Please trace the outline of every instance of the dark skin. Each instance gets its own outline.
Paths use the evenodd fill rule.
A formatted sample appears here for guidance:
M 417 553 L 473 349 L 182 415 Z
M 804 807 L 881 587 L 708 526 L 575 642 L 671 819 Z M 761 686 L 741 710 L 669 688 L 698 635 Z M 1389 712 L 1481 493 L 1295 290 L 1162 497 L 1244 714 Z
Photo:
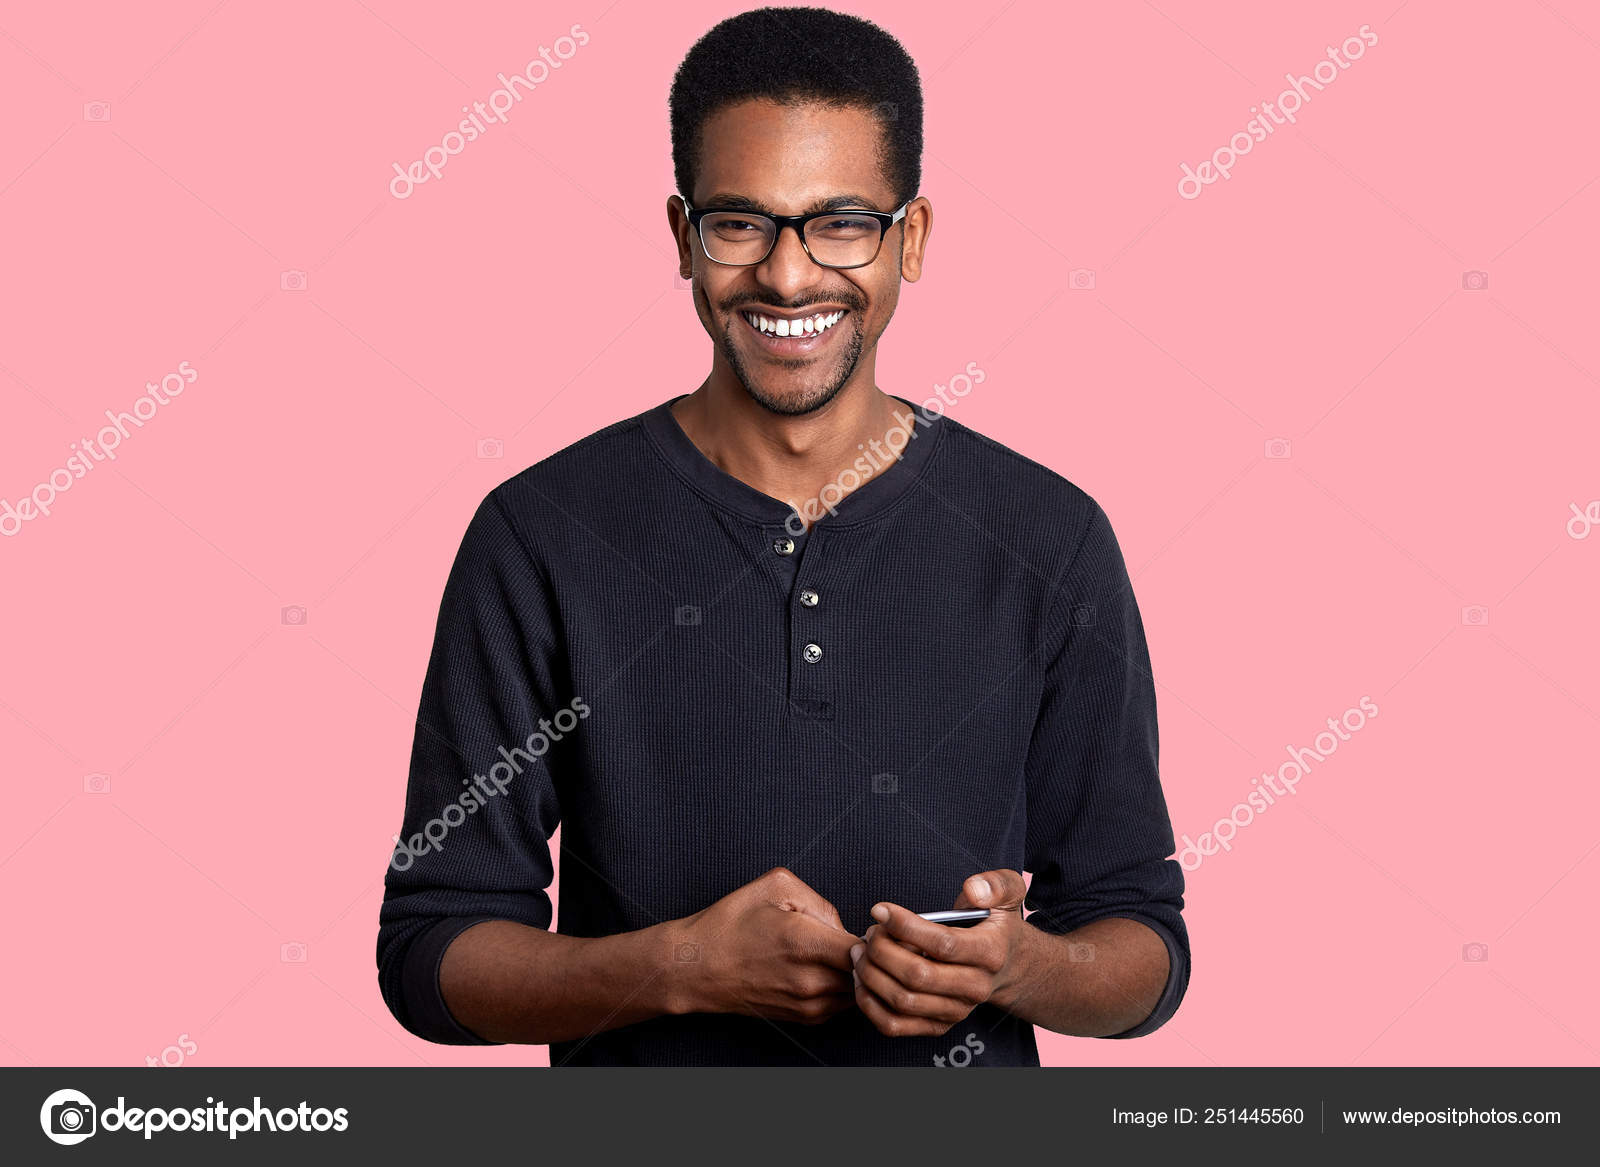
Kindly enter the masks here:
M 905 906 L 880 902 L 864 938 L 846 931 L 835 908 L 791 871 L 777 867 L 691 916 L 608 937 L 572 937 L 507 921 L 486 921 L 465 930 L 447 948 L 440 967 L 440 988 L 455 1019 L 486 1040 L 540 1044 L 573 1040 L 661 1015 L 711 1011 L 815 1025 L 857 1007 L 887 1036 L 942 1035 L 985 1002 L 1059 1033 L 1101 1037 L 1126 1030 L 1150 1015 L 1167 981 L 1168 953 L 1156 932 L 1132 919 L 1104 919 L 1064 934 L 1047 933 L 1022 919 L 1023 876 L 1009 869 L 969 876 L 953 907 L 990 907 L 991 918 L 965 930 L 928 923 Z M 713 343 L 713 367 L 701 386 L 674 406 L 674 416 L 700 450 L 724 471 L 771 496 L 788 502 L 816 498 L 856 456 L 859 444 L 912 424 L 903 407 L 874 384 L 877 347 L 898 302 L 900 284 L 920 279 L 933 214 L 926 198 L 912 199 L 905 219 L 890 229 L 874 263 L 845 271 L 812 263 L 793 230 L 782 231 L 766 261 L 750 267 L 723 267 L 708 260 L 676 195 L 666 208 L 685 276 L 693 273 L 696 310 Z M 893 212 L 896 197 L 878 165 L 879 127 L 864 110 L 753 101 L 730 106 L 707 121 L 693 203 L 793 214 L 849 207 Z M 779 315 L 843 310 L 838 333 L 812 357 L 775 357 L 749 329 L 740 313 L 757 308 Z
M 888 231 L 875 261 L 864 267 L 830 270 L 811 261 L 793 230 L 782 231 L 766 261 L 752 267 L 729 267 L 708 260 L 687 219 L 682 200 L 674 195 L 667 202 L 667 216 L 679 250 L 680 274 L 693 275 L 695 308 L 713 343 L 713 367 L 701 386 L 674 406 L 674 416 L 702 452 L 722 469 L 771 497 L 792 501 L 816 498 L 858 454 L 858 444 L 881 438 L 895 426 L 911 426 L 908 411 L 875 385 L 876 346 L 898 303 L 900 284 L 919 280 L 932 222 L 932 206 L 924 197 L 911 200 L 905 219 Z M 732 105 L 707 120 L 703 161 L 691 199 L 696 207 L 730 207 L 788 214 L 852 207 L 892 212 L 900 206 L 877 161 L 881 131 L 865 110 L 753 101 Z M 758 307 L 778 316 L 841 309 L 847 313 L 825 351 L 812 358 L 776 359 L 763 348 L 740 314 Z
M 1054 1032 L 1079 1036 L 1106 1036 L 1128 1030 L 1149 1016 L 1163 992 L 1170 968 L 1165 943 L 1147 925 L 1125 918 L 1101 919 L 1067 933 L 1048 933 L 1023 919 L 1024 877 L 1013 869 L 982 871 L 966 880 L 954 907 L 989 907 L 991 917 L 967 928 L 953 928 L 924 921 L 908 908 L 887 902 L 873 906 L 874 919 L 861 944 L 852 948 L 858 1005 L 880 1031 L 889 1036 L 941 1035 L 966 1018 L 978 1004 L 988 1003 Z

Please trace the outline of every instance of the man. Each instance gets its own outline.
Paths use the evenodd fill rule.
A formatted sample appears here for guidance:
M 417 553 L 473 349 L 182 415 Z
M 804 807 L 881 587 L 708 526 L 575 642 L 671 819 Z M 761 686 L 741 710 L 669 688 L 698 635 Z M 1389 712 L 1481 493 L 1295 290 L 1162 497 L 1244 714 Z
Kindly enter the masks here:
M 1032 1025 L 1079 1036 L 1140 1036 L 1175 1011 L 1189 979 L 1181 874 L 1158 777 L 1155 699 L 1143 629 L 1119 548 L 1103 509 L 1068 480 L 929 409 L 877 389 L 874 362 L 903 280 L 919 279 L 933 216 L 920 182 L 921 94 L 915 66 L 895 39 L 866 21 L 817 9 L 761 9 L 718 24 L 681 63 L 670 98 L 678 193 L 666 208 L 699 317 L 713 343 L 711 371 L 698 389 L 592 435 L 500 485 L 472 518 L 445 590 L 418 718 L 405 813 L 381 911 L 378 956 L 383 997 L 403 1026 L 432 1041 L 550 1043 L 552 1064 L 1039 1065 Z M 917 914 L 952 907 L 990 910 L 970 928 L 928 922 Z M 562 831 L 558 927 L 551 928 L 549 836 Z

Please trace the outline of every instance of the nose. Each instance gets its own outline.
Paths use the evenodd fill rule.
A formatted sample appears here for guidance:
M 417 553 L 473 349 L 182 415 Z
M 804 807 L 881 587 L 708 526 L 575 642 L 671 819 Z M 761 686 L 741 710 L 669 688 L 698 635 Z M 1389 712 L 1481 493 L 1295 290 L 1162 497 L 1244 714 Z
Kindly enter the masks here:
M 755 278 L 784 300 L 793 299 L 798 292 L 815 284 L 823 269 L 812 261 L 804 248 L 798 230 L 790 225 L 780 229 L 769 256 L 754 268 Z

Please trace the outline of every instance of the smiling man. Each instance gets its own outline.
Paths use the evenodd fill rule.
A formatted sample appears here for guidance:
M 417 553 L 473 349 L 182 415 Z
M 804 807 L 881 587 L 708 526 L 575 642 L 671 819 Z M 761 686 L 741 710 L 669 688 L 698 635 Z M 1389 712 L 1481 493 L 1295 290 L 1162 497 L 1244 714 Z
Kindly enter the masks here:
M 473 516 L 447 582 L 422 695 L 402 829 L 389 870 L 378 940 L 380 987 L 393 1014 L 412 1033 L 442 1043 L 550 1043 L 552 1065 L 1039 1065 L 1033 1025 L 1083 1037 L 1134 1037 L 1159 1028 L 1179 1006 L 1189 975 L 1181 876 L 1158 775 L 1155 695 L 1143 627 L 1118 544 L 1102 507 L 1069 480 L 941 415 L 937 395 L 919 403 L 877 387 L 876 356 L 904 283 L 920 279 L 933 217 L 919 187 L 922 105 L 916 67 L 896 40 L 865 20 L 815 9 L 762 9 L 722 22 L 695 45 L 678 70 L 670 97 L 677 184 L 667 215 L 713 353 L 701 386 L 577 442 L 496 488 Z M 969 928 L 929 922 L 918 913 L 953 907 L 990 910 Z M 550 836 L 561 827 L 559 918 L 552 932 Z

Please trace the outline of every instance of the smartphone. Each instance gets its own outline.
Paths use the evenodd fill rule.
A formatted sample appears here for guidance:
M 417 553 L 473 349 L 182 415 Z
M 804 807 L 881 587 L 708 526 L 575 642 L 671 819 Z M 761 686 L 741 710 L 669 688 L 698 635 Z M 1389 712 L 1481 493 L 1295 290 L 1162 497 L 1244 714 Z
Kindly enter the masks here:
M 960 909 L 917 913 L 921 918 L 950 927 L 969 927 L 989 917 L 989 909 Z

